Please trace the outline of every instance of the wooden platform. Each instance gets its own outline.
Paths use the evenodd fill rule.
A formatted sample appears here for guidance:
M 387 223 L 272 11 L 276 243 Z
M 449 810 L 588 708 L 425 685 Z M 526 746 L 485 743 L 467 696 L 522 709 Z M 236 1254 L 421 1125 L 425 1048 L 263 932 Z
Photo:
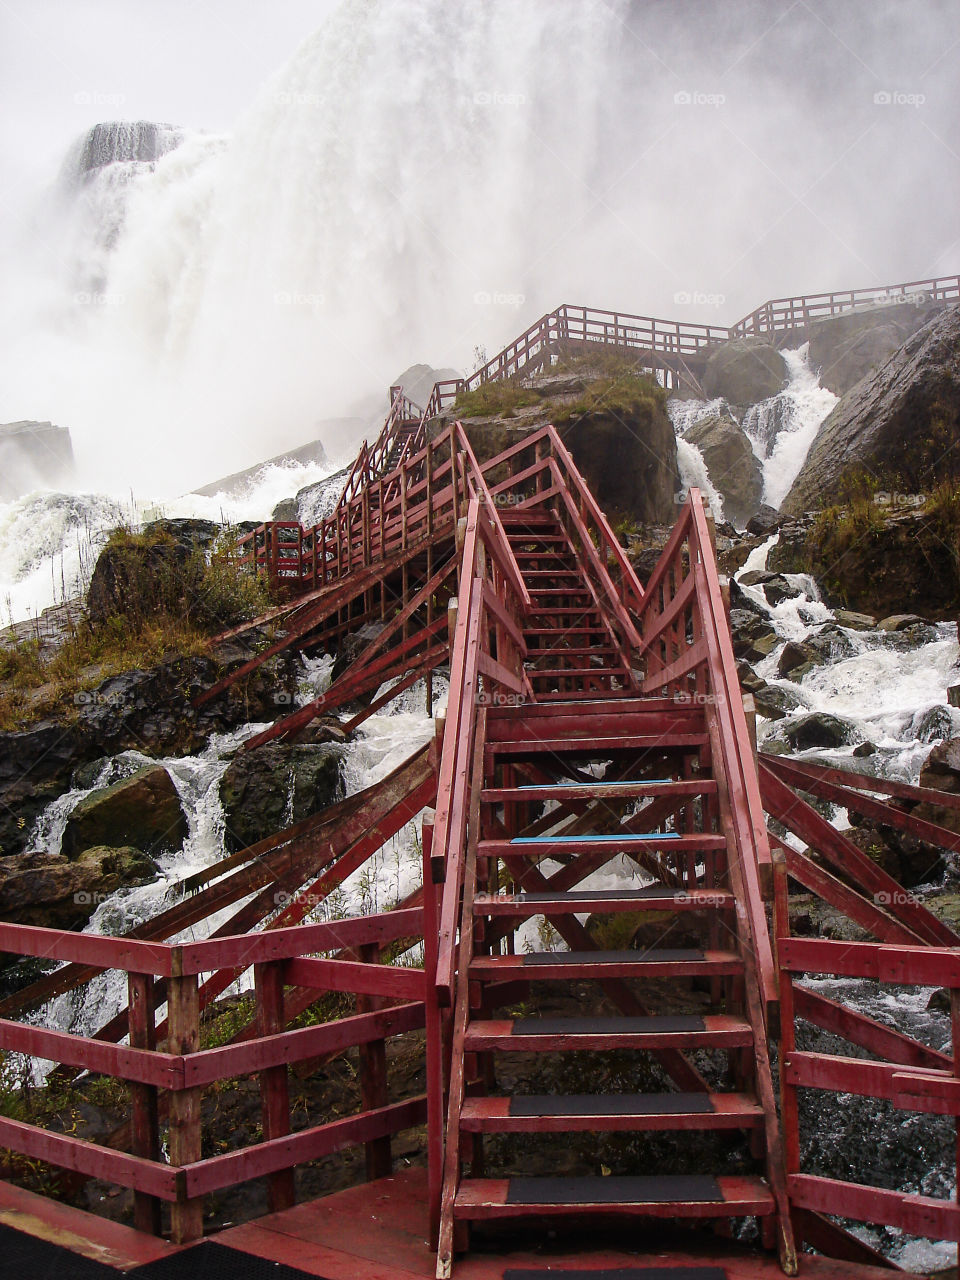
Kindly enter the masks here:
M 411 1169 L 394 1176 L 334 1194 L 220 1233 L 216 1238 L 222 1244 L 332 1280 L 433 1280 L 437 1260 L 427 1241 L 427 1183 L 425 1170 Z M 652 1253 L 591 1249 L 573 1255 L 548 1237 L 549 1226 L 541 1232 L 545 1247 L 506 1252 L 474 1252 L 456 1261 L 456 1280 L 503 1280 L 505 1272 L 521 1269 L 563 1271 L 655 1267 L 669 1269 L 710 1265 L 722 1268 L 729 1280 L 775 1280 L 783 1275 L 774 1257 L 746 1250 L 726 1241 L 706 1237 L 703 1252 L 660 1251 Z M 802 1255 L 799 1274 L 812 1280 L 890 1280 L 891 1271 Z M 596 1240 L 602 1227 L 590 1232 Z

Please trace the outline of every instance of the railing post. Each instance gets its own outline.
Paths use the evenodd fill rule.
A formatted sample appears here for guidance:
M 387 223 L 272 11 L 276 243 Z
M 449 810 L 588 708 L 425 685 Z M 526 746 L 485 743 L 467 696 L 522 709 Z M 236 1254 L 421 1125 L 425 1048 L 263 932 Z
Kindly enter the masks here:
M 425 1002 L 428 1156 L 428 1198 L 431 1248 L 436 1249 L 438 1244 L 443 1175 L 445 1091 L 444 1086 L 444 1051 L 440 1012 L 436 989 L 437 945 L 439 918 L 435 881 L 442 868 L 434 866 L 432 859 L 435 812 L 428 810 L 424 814 L 422 826 Z
M 132 1155 L 158 1162 L 160 1156 L 157 1090 L 155 1086 L 131 1081 L 130 1087 Z M 130 1048 L 155 1050 L 154 983 L 152 975 L 129 973 L 128 978 L 128 1018 Z M 161 1202 L 157 1197 L 134 1190 L 134 1225 L 137 1230 L 157 1236 L 161 1235 Z
M 257 1029 L 260 1037 L 278 1034 L 285 1029 L 283 969 L 281 961 L 254 964 L 254 977 L 257 1007 Z M 265 1142 L 289 1134 L 289 1102 L 288 1069 L 286 1063 L 262 1070 L 259 1074 L 262 1131 Z M 278 1212 L 293 1206 L 295 1199 L 294 1169 L 290 1167 L 270 1175 L 268 1179 L 268 1204 L 271 1212 Z
M 185 1166 L 199 1161 L 202 1156 L 201 1104 L 202 1088 L 188 1087 L 171 1092 L 169 1108 L 169 1153 L 171 1166 Z M 199 1048 L 199 999 L 197 974 L 168 978 L 168 1033 L 169 1053 L 187 1056 Z M 180 1187 L 180 1197 L 171 1207 L 171 1240 L 177 1244 L 185 1244 L 200 1239 L 203 1233 L 203 1197 L 186 1198 L 185 1189 Z M 179 949 L 174 950 L 174 961 L 179 959 Z
M 381 1038 L 358 1046 L 361 1110 L 368 1111 L 387 1106 L 389 1102 L 385 1040 Z M 365 1143 L 366 1174 L 368 1181 L 390 1176 L 392 1169 L 391 1138 L 388 1134 Z M 357 1013 L 371 1012 L 383 1007 L 383 998 L 369 995 L 357 995 Z M 373 964 L 379 961 L 379 947 L 376 942 L 358 947 L 359 958 L 363 962 Z

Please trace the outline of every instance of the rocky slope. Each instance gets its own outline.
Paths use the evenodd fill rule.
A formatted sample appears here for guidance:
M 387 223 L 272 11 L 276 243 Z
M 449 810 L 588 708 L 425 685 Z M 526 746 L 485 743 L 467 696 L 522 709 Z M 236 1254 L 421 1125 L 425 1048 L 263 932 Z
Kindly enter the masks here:
M 954 306 L 944 309 L 905 342 L 877 368 L 849 390 L 823 424 L 781 509 L 792 515 L 844 498 L 844 483 L 865 474 L 875 488 L 909 494 L 928 492 L 946 477 L 955 479 L 960 472 L 960 307 Z

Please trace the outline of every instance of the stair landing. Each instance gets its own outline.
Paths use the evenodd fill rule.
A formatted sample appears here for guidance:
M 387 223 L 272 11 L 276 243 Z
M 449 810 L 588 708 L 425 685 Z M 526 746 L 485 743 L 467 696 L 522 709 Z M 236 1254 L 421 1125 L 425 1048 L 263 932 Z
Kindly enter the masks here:
M 222 1244 L 332 1280 L 433 1280 L 437 1255 L 429 1248 L 426 1209 L 426 1172 L 413 1167 L 392 1177 L 351 1188 L 223 1232 L 215 1238 Z M 776 1256 L 758 1253 L 708 1234 L 701 1245 L 693 1242 L 688 1229 L 676 1250 L 665 1245 L 661 1237 L 650 1237 L 650 1252 L 630 1252 L 621 1248 L 563 1251 L 562 1241 L 555 1240 L 535 1250 L 511 1246 L 509 1251 L 495 1251 L 491 1241 L 457 1259 L 456 1280 L 527 1280 L 523 1272 L 533 1272 L 528 1280 L 538 1280 L 545 1270 L 560 1276 L 572 1270 L 577 1276 L 592 1271 L 637 1269 L 642 1280 L 642 1268 L 676 1270 L 680 1280 L 684 1268 L 716 1267 L 727 1280 L 783 1280 Z M 799 1275 L 814 1280 L 889 1280 L 891 1271 L 802 1254 Z M 590 1233 L 599 1240 L 607 1229 L 602 1227 Z M 537 1232 L 541 1242 L 547 1233 Z

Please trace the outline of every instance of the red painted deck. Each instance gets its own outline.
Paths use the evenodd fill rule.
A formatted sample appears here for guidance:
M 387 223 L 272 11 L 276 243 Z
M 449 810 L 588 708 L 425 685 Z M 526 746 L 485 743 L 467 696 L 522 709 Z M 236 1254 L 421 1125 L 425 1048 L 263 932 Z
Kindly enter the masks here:
M 333 1280 L 433 1280 L 437 1258 L 429 1243 L 426 1173 L 412 1168 L 393 1177 L 331 1195 L 223 1232 L 216 1238 L 223 1244 Z M 735 1246 L 732 1242 L 706 1237 L 702 1248 L 687 1242 L 680 1251 L 675 1248 L 633 1252 L 623 1248 L 603 1250 L 586 1249 L 564 1254 L 562 1244 L 543 1249 L 517 1249 L 488 1254 L 474 1252 L 457 1261 L 456 1280 L 501 1280 L 506 1270 L 523 1267 L 555 1269 L 559 1275 L 568 1270 L 650 1266 L 676 1268 L 710 1264 L 724 1268 L 729 1280 L 775 1280 L 783 1275 L 775 1257 Z M 889 1270 L 803 1255 L 798 1275 L 815 1280 L 890 1280 Z

